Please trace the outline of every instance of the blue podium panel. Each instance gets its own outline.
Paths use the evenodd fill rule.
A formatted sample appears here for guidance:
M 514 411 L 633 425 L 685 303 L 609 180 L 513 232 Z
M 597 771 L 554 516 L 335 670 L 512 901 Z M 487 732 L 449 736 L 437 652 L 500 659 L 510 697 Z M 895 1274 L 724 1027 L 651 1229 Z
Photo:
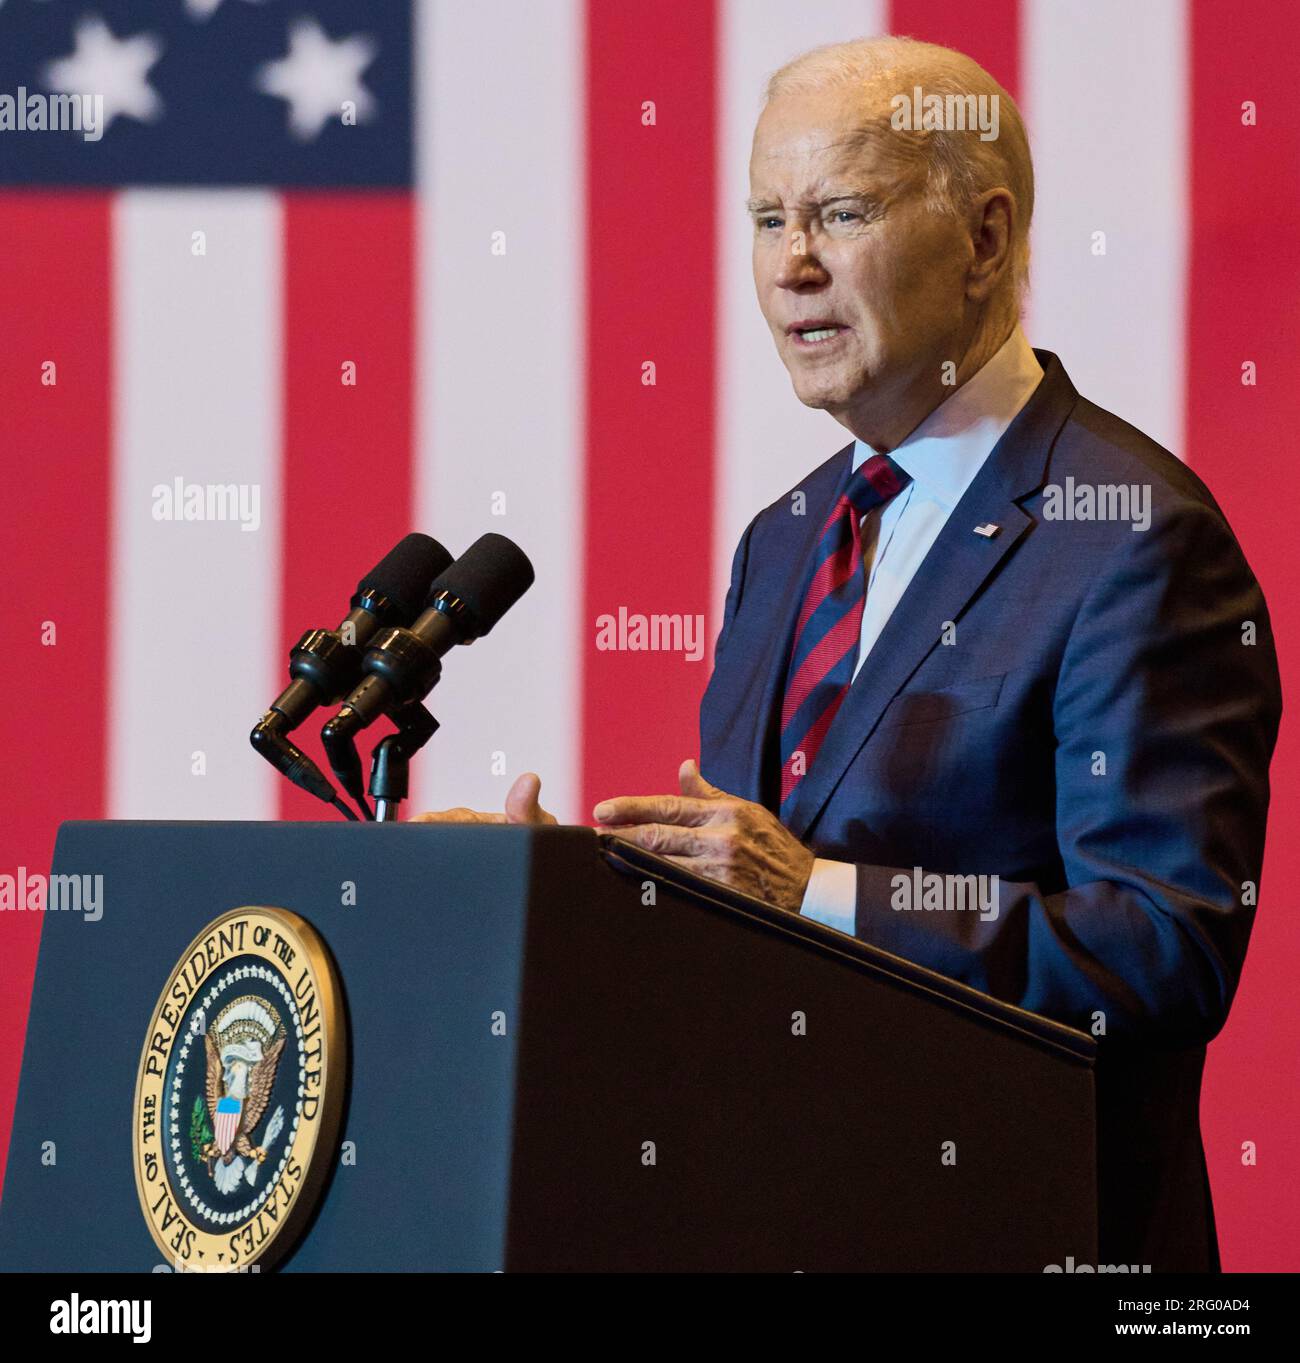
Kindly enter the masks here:
M 103 876 L 102 918 L 69 911 L 46 913 L 0 1216 L 0 1270 L 142 1271 L 163 1261 L 142 1217 L 132 1167 L 133 1092 L 151 1012 L 187 945 L 211 920 L 235 906 L 260 905 L 291 909 L 315 927 L 337 963 L 348 1008 L 351 1093 L 341 1129 L 342 1148 L 313 1226 L 283 1267 L 292 1270 L 440 1269 L 489 1271 L 504 1267 L 514 1064 L 531 843 L 525 830 L 401 825 L 285 824 L 67 823 L 58 834 L 55 873 Z
M 149 1192 L 165 1188 L 147 1169 L 148 1151 L 166 1157 L 170 1192 L 219 1224 L 204 1255 L 229 1263 L 227 1229 L 250 1207 L 275 1118 L 244 1128 L 233 1107 L 264 1092 L 229 1059 L 246 1047 L 256 1068 L 270 1050 L 291 1136 L 298 1130 L 291 1084 L 302 1094 L 303 1054 L 280 1075 L 280 1021 L 242 995 L 239 959 L 219 971 L 233 1002 L 197 1017 L 214 992 L 197 982 L 169 1028 L 168 1095 L 157 1137 L 135 1092 L 138 1065 L 160 998 L 197 934 L 230 910 L 256 905 L 299 915 L 333 954 L 345 1004 L 349 1084 L 337 1142 L 317 1128 L 328 1180 L 297 1246 L 281 1264 L 289 1270 L 722 1270 L 1033 1271 L 1067 1258 L 1095 1263 L 1097 1236 L 1093 1042 L 1083 1034 L 1005 1004 L 811 921 L 730 891 L 591 829 L 436 825 L 81 823 L 60 830 L 55 872 L 102 876 L 102 917 L 51 911 L 44 925 L 0 1219 L 0 1269 L 145 1271 L 163 1262 L 136 1193 L 133 1140 L 141 1133 Z M 232 1130 L 245 1138 L 242 1166 L 233 1165 Z

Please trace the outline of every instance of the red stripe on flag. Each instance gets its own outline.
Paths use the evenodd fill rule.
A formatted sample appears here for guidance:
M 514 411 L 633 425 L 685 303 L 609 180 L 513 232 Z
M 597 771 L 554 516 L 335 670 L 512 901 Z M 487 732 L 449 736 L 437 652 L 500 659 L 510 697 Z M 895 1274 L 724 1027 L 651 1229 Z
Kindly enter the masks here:
M 109 628 L 111 297 L 110 200 L 102 195 L 0 194 L 0 348 L 0 410 L 3 414 L 10 504 L 4 517 L 0 553 L 8 567 L 11 595 L 0 615 L 0 652 L 6 660 L 7 692 L 0 714 L 0 749 L 6 761 L 0 874 L 48 873 L 58 823 L 104 816 L 107 685 L 105 637 Z M 42 914 L 2 912 L 0 916 L 0 1186 L 4 1171 Z M 46 621 L 56 630 L 52 647 L 42 640 Z M 41 382 L 45 365 L 53 365 L 53 384 Z
M 1191 9 L 1190 190 L 1186 431 L 1188 463 L 1205 479 L 1227 515 L 1266 594 L 1289 706 L 1300 691 L 1300 574 L 1297 570 L 1294 508 L 1300 496 L 1295 449 L 1300 423 L 1300 335 L 1295 311 L 1300 292 L 1300 201 L 1292 179 L 1300 158 L 1300 130 L 1294 107 L 1294 55 L 1300 48 L 1300 9 L 1288 3 L 1246 8 L 1232 0 L 1199 0 Z M 1293 709 L 1285 714 L 1272 767 L 1273 787 L 1262 894 L 1245 974 L 1230 1022 L 1209 1053 L 1203 1119 L 1225 1269 L 1237 1271 L 1300 1270 L 1300 1098 L 1296 1082 L 1294 993 L 1300 958 L 1290 898 L 1300 875 L 1300 729 Z M 1257 1143 L 1259 1164 L 1243 1163 L 1243 1142 Z M 1257 107 L 1257 126 L 1243 125 L 1243 100 Z M 1257 385 L 1242 384 L 1242 365 L 1257 365 Z
M 409 194 L 347 194 L 289 194 L 284 200 L 284 400 L 281 630 L 276 675 L 287 679 L 287 650 L 307 628 L 337 626 L 359 579 L 413 526 L 413 418 L 414 207 Z M 323 803 L 281 781 L 280 817 L 336 818 Z M 297 732 L 296 741 L 328 773 L 318 736 L 323 713 Z M 344 364 L 355 364 L 355 385 L 344 383 Z
M 706 641 L 714 629 L 709 600 L 714 483 L 715 321 L 717 278 L 715 231 L 717 24 L 714 4 L 694 0 L 669 0 L 654 6 L 588 3 L 586 20 L 586 238 L 572 243 L 586 260 L 586 358 L 585 581 L 581 627 L 583 666 L 581 719 L 584 817 L 601 796 L 675 789 L 678 760 L 696 753 L 698 704 L 707 680 L 707 643 L 700 661 L 686 661 L 681 651 L 602 651 L 595 646 L 599 616 L 703 616 Z M 642 382 L 648 364 L 655 365 L 655 386 Z M 652 101 L 654 124 L 642 110 Z
M 977 4 L 967 0 L 891 0 L 888 9 L 888 28 L 891 33 L 954 48 L 971 57 L 991 74 L 1018 103 L 1020 77 L 1019 0 L 982 0 Z

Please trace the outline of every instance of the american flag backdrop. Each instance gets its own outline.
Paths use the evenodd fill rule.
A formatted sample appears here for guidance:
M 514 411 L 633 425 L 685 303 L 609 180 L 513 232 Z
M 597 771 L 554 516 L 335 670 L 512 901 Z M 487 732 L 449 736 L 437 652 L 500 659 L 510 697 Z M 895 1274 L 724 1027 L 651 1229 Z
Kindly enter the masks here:
M 102 91 L 105 135 L 0 130 L 0 423 L 4 455 L 4 816 L 0 871 L 45 870 L 63 818 L 271 819 L 333 817 L 254 756 L 247 732 L 283 682 L 287 646 L 308 626 L 336 626 L 358 577 L 410 528 L 430 531 L 457 553 L 488 529 L 514 537 L 535 562 L 538 583 L 490 637 L 452 659 L 430 704 L 443 726 L 417 764 L 414 806 L 498 808 L 515 774 L 538 770 L 546 808 L 580 822 L 602 795 L 673 789 L 679 760 L 696 752 L 696 712 L 710 664 L 674 653 L 600 651 L 594 622 L 605 612 L 701 614 L 715 636 L 733 547 L 751 515 L 847 441 L 845 430 L 795 399 L 752 295 L 747 153 L 766 75 L 821 42 L 892 31 L 957 46 L 985 65 L 1022 104 L 1038 175 L 1027 336 L 1059 354 L 1078 389 L 1188 460 L 1222 503 L 1269 598 L 1289 703 L 1299 674 L 1295 435 L 1300 429 L 1300 121 L 1296 80 L 1300 8 L 1290 0 L 374 0 L 2 0 L 0 93 Z M 1300 1269 L 1300 1110 L 1295 1065 L 1300 947 L 1288 915 L 1300 872 L 1300 741 L 1289 713 L 1279 742 L 1261 908 L 1233 1019 L 1211 1050 L 1203 1117 L 1226 1268 Z M 41 915 L 0 912 L 0 1177 L 8 1138 Z M 257 488 L 258 525 L 156 519 L 153 489 L 176 483 Z

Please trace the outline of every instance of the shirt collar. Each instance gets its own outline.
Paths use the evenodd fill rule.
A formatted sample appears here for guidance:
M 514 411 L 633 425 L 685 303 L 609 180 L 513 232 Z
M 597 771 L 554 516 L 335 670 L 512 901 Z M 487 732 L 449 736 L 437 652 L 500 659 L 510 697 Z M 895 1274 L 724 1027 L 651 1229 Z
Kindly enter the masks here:
M 1018 324 L 1009 338 L 983 367 L 925 418 L 889 456 L 911 477 L 918 491 L 953 509 L 999 440 L 1043 378 L 1043 370 Z M 876 451 L 859 439 L 854 446 L 853 466 L 855 470 Z

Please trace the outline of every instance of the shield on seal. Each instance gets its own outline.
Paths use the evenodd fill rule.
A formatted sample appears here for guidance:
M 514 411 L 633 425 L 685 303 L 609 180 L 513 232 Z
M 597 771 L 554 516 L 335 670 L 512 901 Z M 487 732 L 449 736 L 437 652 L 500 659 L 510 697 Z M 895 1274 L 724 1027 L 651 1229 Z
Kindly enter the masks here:
M 224 1096 L 219 1099 L 215 1115 L 214 1128 L 215 1143 L 223 1156 L 228 1152 L 238 1132 L 242 1104 L 241 1100 L 228 1096 Z

